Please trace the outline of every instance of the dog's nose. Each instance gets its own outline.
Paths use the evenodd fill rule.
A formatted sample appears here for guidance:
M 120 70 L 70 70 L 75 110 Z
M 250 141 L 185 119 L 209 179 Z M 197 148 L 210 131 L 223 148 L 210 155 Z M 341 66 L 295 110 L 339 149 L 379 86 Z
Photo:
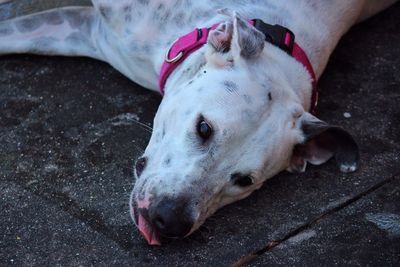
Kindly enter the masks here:
M 152 225 L 157 229 L 160 234 L 166 237 L 175 238 L 181 238 L 188 234 L 192 227 L 194 222 L 190 213 L 187 201 L 180 199 L 163 198 L 163 199 L 154 205 L 150 205 L 149 214 Z

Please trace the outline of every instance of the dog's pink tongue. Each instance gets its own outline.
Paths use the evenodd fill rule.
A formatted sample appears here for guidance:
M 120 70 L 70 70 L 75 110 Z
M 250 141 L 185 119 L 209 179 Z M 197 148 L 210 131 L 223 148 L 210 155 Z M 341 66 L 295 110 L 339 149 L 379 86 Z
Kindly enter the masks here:
M 138 227 L 141 234 L 146 240 L 147 241 L 149 245 L 161 245 L 161 243 L 156 233 L 150 226 L 147 221 L 143 218 L 143 217 L 139 212 L 138 219 Z

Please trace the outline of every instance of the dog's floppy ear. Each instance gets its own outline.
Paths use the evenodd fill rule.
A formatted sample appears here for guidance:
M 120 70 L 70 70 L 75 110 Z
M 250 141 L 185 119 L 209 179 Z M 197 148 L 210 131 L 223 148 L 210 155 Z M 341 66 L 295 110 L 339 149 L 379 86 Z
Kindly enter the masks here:
M 208 42 L 214 50 L 214 52 L 225 53 L 230 52 L 233 59 L 240 57 L 246 58 L 246 59 L 258 57 L 263 50 L 265 41 L 265 35 L 239 16 L 236 11 L 231 11 L 228 9 L 223 9 L 218 12 L 228 16 L 232 19 L 231 20 L 220 24 L 217 28 L 211 31 L 209 37 Z
M 359 154 L 358 145 L 350 134 L 343 129 L 337 126 L 332 126 L 318 119 L 309 113 L 305 113 L 298 119 L 301 119 L 301 127 L 304 137 L 304 142 L 295 146 L 288 171 L 304 172 L 307 162 L 316 165 L 322 164 L 334 156 L 338 166 L 342 172 L 353 172 L 358 168 Z

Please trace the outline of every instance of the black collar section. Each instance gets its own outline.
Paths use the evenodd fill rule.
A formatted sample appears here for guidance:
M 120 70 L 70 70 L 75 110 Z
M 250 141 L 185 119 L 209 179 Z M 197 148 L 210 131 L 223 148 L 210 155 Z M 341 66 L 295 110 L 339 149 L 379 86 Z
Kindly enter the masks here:
M 290 55 L 292 55 L 295 38 L 295 36 L 292 31 L 280 25 L 275 24 L 275 25 L 268 24 L 259 19 L 254 19 L 254 27 L 265 35 L 267 41 L 283 50 Z

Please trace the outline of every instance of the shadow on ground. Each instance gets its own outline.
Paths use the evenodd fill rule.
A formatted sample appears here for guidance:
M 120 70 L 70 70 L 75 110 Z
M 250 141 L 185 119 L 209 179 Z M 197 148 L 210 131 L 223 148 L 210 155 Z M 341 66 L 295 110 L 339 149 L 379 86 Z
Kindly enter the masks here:
M 24 55 L 0 57 L 0 256 L 0 266 L 25 265 L 46 266 L 50 265 L 159 266 L 217 266 L 248 262 L 254 266 L 277 265 L 373 265 L 398 266 L 400 262 L 400 190 L 399 186 L 400 128 L 400 5 L 398 4 L 378 16 L 354 28 L 340 43 L 319 83 L 321 94 L 319 117 L 331 123 L 341 125 L 353 133 L 361 147 L 361 169 L 353 174 L 341 174 L 332 161 L 322 166 L 309 168 L 306 173 L 298 175 L 283 173 L 267 181 L 261 189 L 248 198 L 222 209 L 190 238 L 171 242 L 161 247 L 148 247 L 130 221 L 128 210 L 128 197 L 133 184 L 132 171 L 133 162 L 142 152 L 150 136 L 152 120 L 161 99 L 159 95 L 140 88 L 104 63 L 84 58 L 41 57 Z M 345 112 L 351 114 L 349 118 L 343 117 Z

